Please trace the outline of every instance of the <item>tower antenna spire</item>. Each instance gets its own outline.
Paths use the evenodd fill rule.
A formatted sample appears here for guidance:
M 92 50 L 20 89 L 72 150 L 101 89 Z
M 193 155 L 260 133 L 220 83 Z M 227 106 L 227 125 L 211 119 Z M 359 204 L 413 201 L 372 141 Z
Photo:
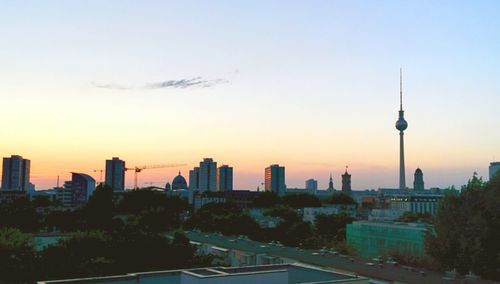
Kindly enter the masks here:
M 400 110 L 404 110 L 402 108 L 402 68 L 400 68 Z

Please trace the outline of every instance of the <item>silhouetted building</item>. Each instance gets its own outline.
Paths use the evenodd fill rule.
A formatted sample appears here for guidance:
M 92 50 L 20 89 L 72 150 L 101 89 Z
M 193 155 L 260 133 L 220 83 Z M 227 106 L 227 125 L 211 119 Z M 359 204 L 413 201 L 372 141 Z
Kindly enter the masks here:
M 305 185 L 305 189 L 308 190 L 312 190 L 314 193 L 318 188 L 318 184 L 317 180 L 313 179 L 308 179 L 307 181 L 306 179 Z
M 172 183 L 172 190 L 187 189 L 188 189 L 188 186 L 186 181 L 184 177 L 182 176 L 180 170 L 178 174 L 173 180 Z
M 217 189 L 216 177 L 217 175 L 217 163 L 212 160 L 214 159 L 209 158 L 205 158 L 200 162 L 199 169 L 199 177 L 198 190 L 203 191 L 211 191 L 215 192 Z
M 351 175 L 347 172 L 347 168 L 345 172 L 342 176 L 342 192 L 350 195 L 352 190 L 351 187 Z
M 400 104 L 399 117 L 395 125 L 396 129 L 399 130 L 400 140 L 400 164 L 399 185 L 399 189 L 402 190 L 406 189 L 405 172 L 404 146 L 404 130 L 406 130 L 408 126 L 407 122 L 404 118 L 404 111 L 402 105 L 402 72 L 400 69 Z
M 422 191 L 424 190 L 424 186 L 423 173 L 420 168 L 417 168 L 414 175 L 414 191 Z
M 199 167 L 196 167 L 192 169 L 194 170 L 190 170 L 189 175 L 189 189 L 192 190 L 198 190 L 199 186 Z
M 329 183 L 328 189 L 326 190 L 330 191 L 334 191 L 335 190 L 334 187 L 333 181 L 332 174 L 330 174 Z
M 117 157 L 113 157 L 112 160 L 106 160 L 105 183 L 105 184 L 110 186 L 115 191 L 123 191 L 125 186 L 125 161 L 121 160 Z
M 285 181 L 285 167 L 282 167 L 276 164 L 270 166 L 265 169 L 265 190 L 268 191 L 274 192 L 279 195 L 281 195 L 285 194 L 285 188 L 286 190 Z
M 232 191 L 233 189 L 233 168 L 228 166 L 229 165 L 223 165 L 217 169 L 217 191 Z
M 165 191 L 170 191 L 171 189 L 171 185 L 168 181 L 165 186 Z
M 2 190 L 19 191 L 29 192 L 30 182 L 30 160 L 26 159 L 23 159 L 23 157 L 18 155 L 12 155 L 11 157 L 7 157 L 3 158 L 2 177 L 2 182 L 1 186 Z
M 489 179 L 491 180 L 496 174 L 500 174 L 500 162 L 491 162 L 489 168 Z
M 90 176 L 86 174 L 80 173 L 72 173 L 71 187 L 73 194 L 73 206 L 80 206 L 85 204 L 93 193 L 96 184 L 95 179 Z

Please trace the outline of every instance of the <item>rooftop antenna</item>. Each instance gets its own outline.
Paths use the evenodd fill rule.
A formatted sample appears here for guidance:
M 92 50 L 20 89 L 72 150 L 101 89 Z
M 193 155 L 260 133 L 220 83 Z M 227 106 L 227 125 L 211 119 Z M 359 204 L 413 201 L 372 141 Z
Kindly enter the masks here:
M 402 68 L 400 68 L 400 108 L 401 112 L 403 110 L 402 107 Z

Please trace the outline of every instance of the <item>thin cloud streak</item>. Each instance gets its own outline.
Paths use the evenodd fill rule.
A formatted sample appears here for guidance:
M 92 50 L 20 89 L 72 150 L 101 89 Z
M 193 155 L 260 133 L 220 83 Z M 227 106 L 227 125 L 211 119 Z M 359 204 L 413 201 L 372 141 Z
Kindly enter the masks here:
M 158 82 L 150 83 L 138 86 L 126 86 L 118 84 L 110 83 L 100 83 L 92 82 L 93 86 L 97 88 L 117 90 L 125 90 L 140 89 L 144 90 L 151 89 L 158 89 L 175 88 L 179 89 L 192 88 L 207 88 L 215 86 L 221 84 L 229 83 L 229 81 L 225 79 L 204 80 L 201 76 L 188 79 L 173 80 L 169 80 Z

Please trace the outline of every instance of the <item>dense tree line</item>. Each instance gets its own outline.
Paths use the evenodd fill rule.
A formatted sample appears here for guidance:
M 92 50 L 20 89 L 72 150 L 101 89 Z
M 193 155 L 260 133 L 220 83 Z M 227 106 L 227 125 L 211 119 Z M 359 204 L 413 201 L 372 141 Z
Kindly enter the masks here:
M 456 269 L 460 274 L 465 274 L 471 271 L 476 274 L 489 279 L 500 280 L 500 174 L 486 183 L 475 174 L 458 196 L 451 194 L 445 196 L 439 207 L 437 215 L 434 221 L 434 231 L 428 234 L 426 240 L 426 252 L 437 261 L 442 269 Z

